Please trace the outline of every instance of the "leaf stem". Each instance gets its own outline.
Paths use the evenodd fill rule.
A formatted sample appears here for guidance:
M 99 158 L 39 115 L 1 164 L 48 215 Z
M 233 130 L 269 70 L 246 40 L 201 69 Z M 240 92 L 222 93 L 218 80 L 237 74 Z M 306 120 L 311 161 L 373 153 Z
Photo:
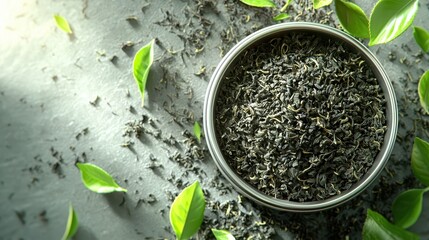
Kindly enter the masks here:
M 280 12 L 281 12 L 285 11 L 288 5 L 289 5 L 289 1 L 291 0 L 286 0 L 286 2 L 280 10 Z

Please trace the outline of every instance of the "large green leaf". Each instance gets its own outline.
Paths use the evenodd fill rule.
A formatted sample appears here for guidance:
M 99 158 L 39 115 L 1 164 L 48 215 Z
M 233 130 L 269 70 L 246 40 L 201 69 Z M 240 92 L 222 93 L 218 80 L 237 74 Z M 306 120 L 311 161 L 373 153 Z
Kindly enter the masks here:
M 413 33 L 415 39 L 418 44 L 422 49 L 425 52 L 429 52 L 429 32 L 423 28 L 422 27 L 414 26 Z
M 217 240 L 235 240 L 235 237 L 229 232 L 225 230 L 211 229 L 212 232 L 216 239 Z
M 420 238 L 416 234 L 412 233 L 392 224 L 383 217 L 383 216 L 376 212 L 369 209 L 367 211 L 367 217 L 363 227 L 362 236 L 362 240 L 416 240 Z
M 276 7 L 276 4 L 271 0 L 240 0 L 241 2 L 246 4 L 250 6 L 257 7 Z
M 416 137 L 414 141 L 414 142 L 411 159 L 411 166 L 415 177 L 421 181 L 424 185 L 429 186 L 429 143 L 417 137 Z
M 394 39 L 403 33 L 412 23 L 418 9 L 418 0 L 380 0 L 375 6 L 370 17 L 370 40 L 369 45 L 371 46 L 376 44 L 380 44 L 388 42 Z
M 57 14 L 53 16 L 56 24 L 58 28 L 65 32 L 69 34 L 72 34 L 72 31 L 70 26 L 67 20 L 63 17 Z
M 185 188 L 176 198 L 173 203 L 171 207 L 170 214 L 170 222 L 176 235 L 177 239 L 181 240 L 184 239 L 188 239 L 196 233 L 200 227 L 203 221 L 205 208 L 205 199 L 198 180 L 191 185 Z
M 93 164 L 87 163 L 77 163 L 77 167 L 80 169 L 81 173 L 82 181 L 87 188 L 92 191 L 99 193 L 108 193 L 117 191 L 118 192 L 127 192 L 127 190 L 119 186 L 114 180 L 111 175 L 101 168 Z
M 342 0 L 335 0 L 335 5 L 336 13 L 339 19 L 341 26 L 348 32 L 352 35 L 356 37 L 365 38 L 369 38 L 369 22 L 367 17 L 363 10 L 357 5 L 351 2 L 346 1 Z
M 418 87 L 418 91 L 421 107 L 427 112 L 425 113 L 429 113 L 429 70 L 422 75 L 419 81 Z
M 423 189 L 411 189 L 404 192 L 397 196 L 392 205 L 392 211 L 394 218 L 394 224 L 403 228 L 407 228 L 411 226 L 416 222 L 419 217 L 421 213 L 423 200 L 423 193 L 426 191 Z
M 322 7 L 326 6 L 332 3 L 332 0 L 313 0 L 313 5 L 314 9 L 318 9 Z
M 70 239 L 74 236 L 77 231 L 78 227 L 78 219 L 76 214 L 71 204 L 70 204 L 69 209 L 69 213 L 68 220 L 67 222 L 65 231 L 63 235 L 62 240 L 66 240 Z
M 135 55 L 133 62 L 133 75 L 135 80 L 137 84 L 141 95 L 142 101 L 142 107 L 144 104 L 144 94 L 147 80 L 153 60 L 154 56 L 154 52 L 153 48 L 154 40 L 152 40 L 146 45 L 141 48 Z

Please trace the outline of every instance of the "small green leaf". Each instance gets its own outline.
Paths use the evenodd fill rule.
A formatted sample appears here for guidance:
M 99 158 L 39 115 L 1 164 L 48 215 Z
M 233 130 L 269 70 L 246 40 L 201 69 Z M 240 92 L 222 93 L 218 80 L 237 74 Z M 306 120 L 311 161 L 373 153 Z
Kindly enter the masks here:
M 280 21 L 286 19 L 290 17 L 291 16 L 285 13 L 281 13 L 279 14 L 272 19 L 275 21 Z
M 326 6 L 332 3 L 332 0 L 313 0 L 313 5 L 314 9 L 318 9 L 322 7 Z
M 54 16 L 55 22 L 58 28 L 65 32 L 69 34 L 72 34 L 72 31 L 68 22 L 65 18 L 57 14 L 55 15 Z
M 77 163 L 77 167 L 81 170 L 82 181 L 86 187 L 90 190 L 94 192 L 101 193 L 122 192 L 127 192 L 127 190 L 119 186 L 114 180 L 111 175 L 109 175 L 106 171 L 99 167 L 93 164 L 87 163 Z
M 229 232 L 225 230 L 223 230 L 211 229 L 211 230 L 214 235 L 216 239 L 217 240 L 235 240 L 235 237 Z
M 411 189 L 404 192 L 397 196 L 392 205 L 392 211 L 394 218 L 394 224 L 403 228 L 407 228 L 411 226 L 416 222 L 419 217 L 421 213 L 423 200 L 423 193 L 426 191 L 423 189 Z
M 414 141 L 411 158 L 411 167 L 415 177 L 421 181 L 424 185 L 429 186 L 429 143 L 417 137 L 416 137 Z
M 257 7 L 276 7 L 275 3 L 271 0 L 240 0 L 241 2 L 250 6 Z
M 197 138 L 198 142 L 201 142 L 201 134 L 202 136 L 201 128 L 198 122 L 196 121 L 195 121 L 193 129 L 195 137 Z
M 70 203 L 69 209 L 69 213 L 68 220 L 66 226 L 66 227 L 62 240 L 66 240 L 70 239 L 74 236 L 77 231 L 78 227 L 78 219 L 76 214 L 71 204 Z
M 416 234 L 412 233 L 392 224 L 383 217 L 383 216 L 376 212 L 369 209 L 367 211 L 367 217 L 363 227 L 362 236 L 363 240 L 417 240 L 420 238 Z
M 425 113 L 429 113 L 429 70 L 422 75 L 419 81 L 418 87 L 418 91 L 420 102 L 421 107 L 427 112 Z
M 429 32 L 423 28 L 422 27 L 414 26 L 413 33 L 415 39 L 418 44 L 422 49 L 425 52 L 429 52 Z
M 346 1 L 342 0 L 335 0 L 335 9 L 341 25 L 344 29 L 352 35 L 356 37 L 365 38 L 369 38 L 369 22 L 367 17 L 363 10 L 357 5 L 351 2 Z
M 144 106 L 144 96 L 145 88 L 150 69 L 153 62 L 154 54 L 153 45 L 155 40 L 154 39 L 151 41 L 146 45 L 141 48 L 135 55 L 133 62 L 133 75 L 135 80 L 137 84 L 141 95 L 142 101 L 142 106 Z
M 403 33 L 412 23 L 417 12 L 418 8 L 418 0 L 380 0 L 375 6 L 371 14 L 369 26 L 370 30 L 370 39 L 369 46 L 373 45 L 378 44 L 386 43 L 394 39 Z
M 200 227 L 203 221 L 205 208 L 205 200 L 203 192 L 198 181 L 196 181 L 191 185 L 185 188 L 176 198 L 173 203 L 171 207 L 170 214 L 170 222 L 176 235 L 177 239 L 181 240 L 184 239 L 188 239 L 196 233 Z

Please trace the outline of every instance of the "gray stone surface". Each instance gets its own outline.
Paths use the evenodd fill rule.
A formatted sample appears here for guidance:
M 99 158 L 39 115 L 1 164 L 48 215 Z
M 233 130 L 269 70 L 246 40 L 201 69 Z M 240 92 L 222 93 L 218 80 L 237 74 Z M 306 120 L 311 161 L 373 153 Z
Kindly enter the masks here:
M 245 31 L 273 24 L 270 20 L 271 13 L 236 4 L 243 14 L 251 16 L 250 21 L 234 34 L 230 43 L 221 42 L 222 33 L 228 33 L 231 12 L 221 0 L 214 7 L 221 12 L 205 11 L 205 17 L 213 22 L 208 39 L 202 42 L 205 50 L 195 55 L 196 47 L 179 36 L 188 36 L 201 26 L 195 18 L 187 18 L 183 13 L 188 6 L 195 10 L 196 1 L 108 1 L 32 1 L 24 0 L 14 1 L 0 0 L 0 225 L 0 239 L 59 239 L 63 234 L 68 213 L 68 204 L 72 203 L 79 217 L 80 227 L 75 239 L 142 239 L 146 237 L 174 239 L 174 235 L 169 231 L 168 206 L 172 203 L 168 193 L 176 194 L 185 186 L 198 179 L 211 194 L 210 200 L 224 202 L 237 200 L 237 193 L 233 191 L 224 194 L 212 185 L 221 181 L 230 188 L 228 183 L 217 179 L 218 173 L 210 157 L 194 160 L 199 170 L 194 171 L 169 158 L 177 151 L 183 154 L 189 140 L 181 133 L 185 130 L 192 132 L 193 118 L 201 122 L 203 101 L 208 78 L 195 76 L 205 66 L 209 77 L 220 58 L 220 47 L 227 49 L 238 39 L 245 37 Z M 428 139 L 427 128 L 414 128 L 415 119 L 425 119 L 419 111 L 416 96 L 416 84 L 419 77 L 429 66 L 427 54 L 418 64 L 411 55 L 419 51 L 409 29 L 405 35 L 386 45 L 370 47 L 382 62 L 394 83 L 398 99 L 400 108 L 406 113 L 401 115 L 400 135 L 403 141 L 397 143 L 388 169 L 397 171 L 389 177 L 389 171 L 385 171 L 383 178 L 397 183 L 391 192 L 396 194 L 410 174 L 409 157 L 414 134 Z M 128 189 L 128 194 L 117 193 L 102 195 L 91 192 L 83 186 L 78 169 L 74 165 L 76 160 L 95 163 L 111 173 L 120 185 Z M 148 82 L 145 108 L 141 107 L 140 97 L 130 69 L 134 52 L 153 38 L 159 39 L 155 49 L 156 60 Z M 146 124 L 148 131 L 161 130 L 160 138 L 165 139 L 171 135 L 179 141 L 175 146 L 170 146 L 149 133 L 140 139 L 123 136 L 127 122 L 140 120 L 142 113 L 154 120 L 156 129 Z M 56 28 L 52 17 L 57 12 L 71 23 L 74 34 L 69 36 Z M 429 236 L 427 228 L 429 199 L 426 195 L 424 207 L 424 214 L 412 230 Z M 429 15 L 428 3 L 421 0 L 421 8 L 415 24 L 429 28 L 428 22 L 423 20 Z M 184 25 L 181 33 L 173 27 L 160 24 L 170 13 Z M 386 199 L 367 199 L 374 210 L 390 204 L 394 195 Z M 295 20 L 316 21 L 325 11 L 321 10 L 306 17 L 291 12 Z M 151 170 L 150 154 L 156 157 L 156 163 L 164 166 Z M 136 45 L 125 52 L 120 48 L 129 40 Z M 119 146 L 128 140 L 134 141 L 133 150 Z M 389 52 L 394 52 L 397 57 L 395 61 L 388 61 Z M 126 18 L 135 15 L 137 23 L 130 24 Z M 150 193 L 158 200 L 153 203 L 147 203 Z M 189 110 L 194 117 L 184 118 L 184 111 Z M 327 223 L 320 231 L 329 231 L 331 223 Z M 184 182 L 170 180 L 174 174 Z M 290 236 L 279 230 L 279 238 Z M 207 218 L 219 216 L 206 212 Z M 410 65 L 400 63 L 405 57 Z M 359 238 L 358 234 L 352 232 L 351 238 Z M 57 163 L 61 170 L 53 171 Z M 178 115 L 175 119 L 168 111 Z M 309 6 L 311 1 L 301 1 Z M 130 105 L 136 110 L 130 112 Z M 301 9 L 295 4 L 294 9 Z M 145 203 L 138 202 L 145 198 Z

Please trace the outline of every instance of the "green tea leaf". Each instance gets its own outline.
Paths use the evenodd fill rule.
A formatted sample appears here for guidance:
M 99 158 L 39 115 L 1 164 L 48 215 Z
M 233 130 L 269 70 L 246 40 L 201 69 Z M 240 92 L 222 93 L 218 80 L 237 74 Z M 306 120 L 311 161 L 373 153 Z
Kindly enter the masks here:
M 58 28 L 65 32 L 69 34 L 71 34 L 73 33 L 67 20 L 63 17 L 57 14 L 53 16 L 56 24 Z
M 341 25 L 344 29 L 352 35 L 356 37 L 365 38 L 369 38 L 369 22 L 367 17 L 363 10 L 357 5 L 351 2 L 346 1 L 342 0 L 335 0 L 335 9 Z
M 424 185 L 429 186 L 429 143 L 417 137 L 416 137 L 414 141 L 411 158 L 411 167 L 415 177 L 421 181 Z
M 383 216 L 376 212 L 369 209 L 367 211 L 367 217 L 363 227 L 362 238 L 364 240 L 382 240 L 380 239 L 387 240 L 416 240 L 420 238 L 416 234 L 412 233 L 392 224 L 383 217 Z
M 195 137 L 197 138 L 198 142 L 201 142 L 201 134 L 202 136 L 201 128 L 198 122 L 196 121 L 195 121 L 193 129 Z
M 370 31 L 370 39 L 369 46 L 385 43 L 390 41 L 394 39 L 403 33 L 412 23 L 417 12 L 418 8 L 418 0 L 380 0 L 375 6 L 370 17 L 370 21 L 369 25 Z
M 155 40 L 154 39 L 151 41 L 146 45 L 141 48 L 136 54 L 133 61 L 133 75 L 135 80 L 137 84 L 141 95 L 142 101 L 142 106 L 144 106 L 144 96 L 145 88 L 150 69 L 153 62 L 154 54 L 153 45 Z
M 332 3 L 332 0 L 313 0 L 313 5 L 314 9 L 318 9 L 322 7 L 326 6 Z
M 422 76 L 419 81 L 418 87 L 418 91 L 420 102 L 420 104 L 425 111 L 427 112 L 425 113 L 429 113 L 429 70 L 422 75 Z
M 419 217 L 421 213 L 423 201 L 423 193 L 426 191 L 423 189 L 411 189 L 404 192 L 397 196 L 392 205 L 392 211 L 394 218 L 394 224 L 403 228 L 407 228 L 411 226 L 416 222 Z
M 225 230 L 223 230 L 211 229 L 211 230 L 214 235 L 216 239 L 217 240 L 235 240 L 235 237 L 229 232 Z
M 109 175 L 106 171 L 99 167 L 93 164 L 87 163 L 77 163 L 77 167 L 80 169 L 81 173 L 82 181 L 86 187 L 90 190 L 94 192 L 101 193 L 122 192 L 127 192 L 127 190 L 119 186 L 114 180 L 111 175 Z
M 68 220 L 66 226 L 66 227 L 62 240 L 66 240 L 70 239 L 74 236 L 77 231 L 78 227 L 78 219 L 76 214 L 71 204 L 70 203 L 69 209 L 69 213 Z
M 279 14 L 272 19 L 275 21 L 280 21 L 286 19 L 290 17 L 291 16 L 285 13 L 281 13 Z
M 241 2 L 250 6 L 257 7 L 276 7 L 275 3 L 271 0 L 240 0 Z
M 198 181 L 196 181 L 191 185 L 185 188 L 176 198 L 173 203 L 171 207 L 170 214 L 170 222 L 176 235 L 177 239 L 181 240 L 183 239 L 187 239 L 194 235 L 198 230 L 203 221 L 205 208 L 205 200 L 203 192 Z
M 429 32 L 423 28 L 416 26 L 414 26 L 413 33 L 415 39 L 418 44 L 422 49 L 425 52 L 429 52 Z

